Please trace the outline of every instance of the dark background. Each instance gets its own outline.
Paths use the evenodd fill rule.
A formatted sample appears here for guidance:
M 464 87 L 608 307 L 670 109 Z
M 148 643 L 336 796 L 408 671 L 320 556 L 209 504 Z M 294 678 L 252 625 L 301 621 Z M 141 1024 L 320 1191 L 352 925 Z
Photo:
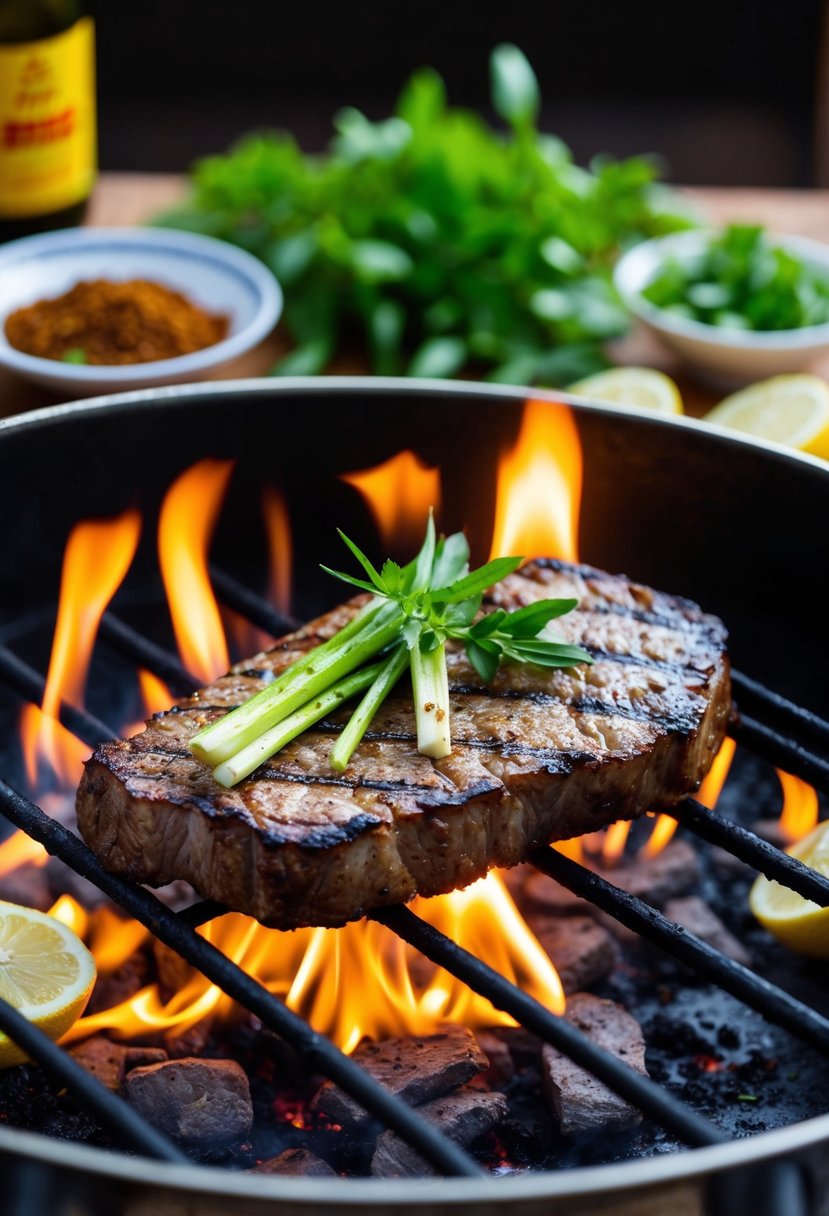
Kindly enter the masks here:
M 820 0 L 631 0 L 627 3 L 567 2 L 479 4 L 434 0 L 392 5 L 356 0 L 334 5 L 258 0 L 146 0 L 139 4 L 102 0 L 97 4 L 102 168 L 182 171 L 195 157 L 221 150 L 250 127 L 275 126 L 293 129 L 307 151 L 321 149 L 328 139 L 332 113 L 343 104 L 357 104 L 375 118 L 387 115 L 404 80 L 418 65 L 431 64 L 443 74 L 453 102 L 487 109 L 489 50 L 500 41 L 514 41 L 528 54 L 539 77 L 544 98 L 542 127 L 563 137 L 582 163 L 601 150 L 620 155 L 648 151 L 664 155 L 675 181 L 700 184 L 806 186 L 822 181 L 821 70 L 824 5 Z

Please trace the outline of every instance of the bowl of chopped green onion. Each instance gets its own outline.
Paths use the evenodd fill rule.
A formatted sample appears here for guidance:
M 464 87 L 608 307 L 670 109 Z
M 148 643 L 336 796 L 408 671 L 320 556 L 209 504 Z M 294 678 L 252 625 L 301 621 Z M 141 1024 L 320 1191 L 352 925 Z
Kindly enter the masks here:
M 734 386 L 805 368 L 829 349 L 829 246 L 801 237 L 772 235 L 756 225 L 732 225 L 720 231 L 692 230 L 651 240 L 634 247 L 619 260 L 614 273 L 617 289 L 632 312 L 676 354 L 708 379 Z

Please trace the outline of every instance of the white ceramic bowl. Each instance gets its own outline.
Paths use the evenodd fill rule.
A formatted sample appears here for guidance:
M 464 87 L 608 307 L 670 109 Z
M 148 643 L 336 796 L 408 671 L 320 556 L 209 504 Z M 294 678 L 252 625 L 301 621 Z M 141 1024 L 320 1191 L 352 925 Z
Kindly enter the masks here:
M 829 349 L 829 322 L 792 330 L 761 332 L 722 328 L 679 317 L 653 305 L 641 295 L 668 258 L 686 262 L 696 258 L 715 234 L 709 230 L 693 230 L 647 241 L 633 248 L 618 261 L 614 275 L 617 288 L 627 306 L 665 345 L 706 378 L 726 387 L 735 387 L 783 373 L 804 370 Z M 829 277 L 829 246 L 797 236 L 773 236 L 773 241 Z
M 214 238 L 161 228 L 76 228 L 25 238 L 0 247 L 0 363 L 32 381 L 72 397 L 197 380 L 251 348 L 271 331 L 282 310 L 282 291 L 270 271 L 251 255 Z M 227 314 L 231 319 L 227 338 L 192 354 L 146 363 L 117 366 L 78 365 L 31 356 L 12 348 L 4 334 L 5 320 L 12 311 L 45 298 L 60 296 L 80 281 L 99 278 L 114 281 L 148 279 L 182 292 L 206 311 Z

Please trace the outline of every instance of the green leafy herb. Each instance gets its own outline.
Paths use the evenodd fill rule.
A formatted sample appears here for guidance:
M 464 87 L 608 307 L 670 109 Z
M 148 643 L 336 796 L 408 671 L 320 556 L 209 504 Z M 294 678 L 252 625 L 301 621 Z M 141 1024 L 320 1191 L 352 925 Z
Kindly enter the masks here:
M 651 303 L 678 316 L 723 328 L 763 331 L 790 330 L 829 321 L 829 277 L 812 268 L 772 241 L 760 226 L 731 225 L 718 237 L 710 241 L 702 255 L 688 260 L 669 259 L 641 294 Z
M 438 540 L 430 513 L 423 545 L 415 558 L 404 567 L 388 559 L 379 570 L 351 539 L 339 533 L 366 577 L 322 568 L 335 577 L 370 594 L 373 598 L 341 631 L 299 660 L 251 700 L 198 733 L 190 743 L 193 753 L 213 768 L 216 780 L 228 787 L 243 779 L 275 752 L 350 697 L 362 692 L 363 697 L 332 750 L 331 764 L 339 772 L 346 767 L 381 703 L 407 669 L 411 671 L 419 751 L 438 759 L 451 751 L 449 688 L 445 646 L 448 640 L 462 643 L 472 666 L 484 682 L 491 681 L 503 661 L 557 668 L 592 662 L 591 656 L 580 647 L 540 636 L 549 623 L 576 607 L 575 599 L 541 600 L 511 612 L 499 608 L 480 616 L 484 592 L 519 567 L 521 557 L 496 558 L 470 573 L 468 543 L 461 532 Z
M 88 361 L 86 353 L 82 348 L 77 347 L 67 349 L 63 354 L 61 358 L 63 362 L 71 364 L 81 365 L 85 365 Z
M 539 86 L 528 60 L 516 46 L 502 45 L 493 52 L 490 63 L 493 106 L 508 129 L 492 129 L 478 114 L 448 105 L 443 80 L 430 68 L 416 72 L 404 87 L 393 116 L 375 124 L 351 107 L 335 115 L 335 136 L 324 155 L 306 156 L 288 133 L 248 135 L 227 154 L 200 161 L 194 168 L 190 201 L 156 221 L 224 238 L 259 256 L 286 288 L 284 322 L 296 349 L 275 369 L 278 374 L 315 374 L 325 369 L 344 335 L 361 334 L 372 372 L 449 378 L 471 367 L 499 382 L 566 384 L 608 366 L 601 345 L 625 331 L 629 320 L 613 288 L 610 269 L 618 252 L 638 240 L 690 225 L 678 200 L 657 184 L 657 163 L 644 158 L 594 161 L 589 171 L 576 166 L 563 142 L 538 132 Z

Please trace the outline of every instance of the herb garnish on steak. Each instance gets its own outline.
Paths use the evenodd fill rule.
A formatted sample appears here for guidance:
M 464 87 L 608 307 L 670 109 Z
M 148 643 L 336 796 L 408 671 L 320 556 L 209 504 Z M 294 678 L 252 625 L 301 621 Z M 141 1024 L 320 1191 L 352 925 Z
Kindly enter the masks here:
M 514 609 L 549 597 L 577 598 L 580 606 L 556 624 L 563 640 L 586 647 L 595 664 L 566 671 L 508 665 L 486 686 L 459 648 L 446 644 L 454 734 L 452 754 L 436 761 L 418 752 L 411 694 L 403 685 L 384 702 L 344 774 L 331 771 L 330 749 L 346 715 L 335 714 L 296 739 L 248 779 L 228 791 L 189 750 L 190 739 L 348 621 L 364 602 L 358 599 L 335 609 L 155 718 L 134 738 L 101 745 L 87 764 L 78 794 L 78 821 L 83 836 L 110 869 L 154 885 L 185 878 L 202 894 L 277 927 L 343 924 L 370 909 L 465 886 L 494 866 L 516 865 L 541 843 L 566 838 L 673 804 L 698 787 L 723 739 L 732 705 L 724 626 L 692 603 L 584 566 L 539 560 L 510 575 L 489 592 L 484 607 Z

